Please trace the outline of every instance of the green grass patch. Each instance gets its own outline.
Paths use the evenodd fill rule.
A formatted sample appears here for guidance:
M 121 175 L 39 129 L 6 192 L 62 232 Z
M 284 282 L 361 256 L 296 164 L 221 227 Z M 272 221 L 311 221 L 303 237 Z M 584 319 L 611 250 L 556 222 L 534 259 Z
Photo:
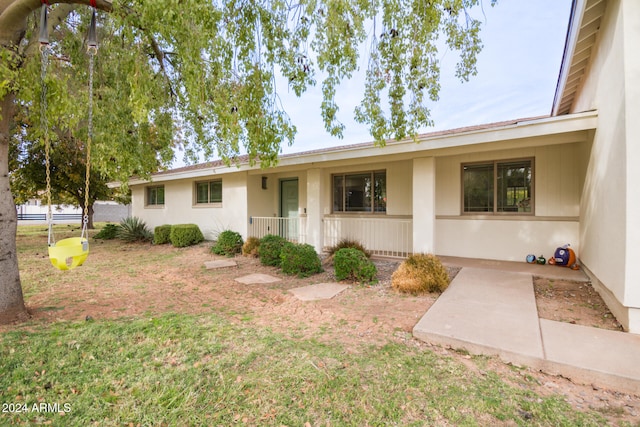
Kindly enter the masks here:
M 472 358 L 484 374 L 478 374 L 455 361 L 427 350 L 399 343 L 382 346 L 345 346 L 327 341 L 327 334 L 350 324 L 344 319 L 328 321 L 311 340 L 303 324 L 283 336 L 255 326 L 252 312 L 216 306 L 217 315 L 194 316 L 169 314 L 152 318 L 153 303 L 142 318 L 73 323 L 29 324 L 0 335 L 0 402 L 5 410 L 0 416 L 0 425 L 27 425 L 42 424 L 58 426 L 189 425 L 388 425 L 599 425 L 606 424 L 602 413 L 595 411 L 584 413 L 575 411 L 560 396 L 542 397 L 527 390 L 519 371 L 507 382 L 487 368 L 486 358 Z M 87 284 L 87 295 L 99 302 L 99 293 L 126 277 L 141 277 L 179 261 L 182 250 L 145 244 L 91 240 L 89 258 L 82 268 L 61 272 L 51 267 L 47 258 L 47 228 L 40 225 L 17 228 L 22 285 L 27 299 L 41 292 Z M 56 239 L 80 235 L 79 227 L 66 225 L 55 228 Z M 46 301 L 44 310 L 55 312 L 66 302 L 55 296 Z M 133 288 L 142 291 L 154 283 L 132 283 Z M 172 280 L 177 289 L 185 285 L 177 279 L 160 277 L 156 280 Z M 81 302 L 79 295 L 68 301 Z
M 90 237 L 96 234 L 107 224 L 99 222 L 94 230 L 87 230 L 90 238 L 89 245 L 89 255 L 82 267 L 65 272 L 61 272 L 52 267 L 48 259 L 47 238 L 47 225 L 19 225 L 17 231 L 17 243 L 21 280 L 24 296 L 27 301 L 34 295 L 55 285 L 82 283 L 98 283 L 100 287 L 107 286 L 108 278 L 116 274 L 123 273 L 128 277 L 135 278 L 144 275 L 147 269 L 160 265 L 170 265 L 176 257 L 180 256 L 180 251 L 148 250 L 139 250 L 152 248 L 148 243 L 125 243 L 117 239 L 111 240 L 95 240 Z M 56 241 L 71 237 L 78 237 L 81 231 L 78 225 L 55 225 L 54 232 Z M 135 262 L 132 261 L 131 251 L 135 252 Z
M 390 343 L 382 347 L 365 346 L 352 353 L 340 345 L 287 338 L 264 329 L 235 324 L 215 315 L 193 316 L 171 314 L 156 318 L 54 324 L 35 332 L 20 330 L 0 335 L 0 403 L 24 403 L 31 410 L 36 403 L 57 404 L 64 414 L 46 412 L 2 413 L 6 424 L 50 423 L 59 426 L 116 425 L 292 425 L 418 425 L 489 425 L 499 423 L 522 425 L 601 425 L 606 422 L 599 413 L 576 413 L 561 397 L 542 397 L 506 384 L 494 373 L 476 374 L 452 359 L 439 356 L 430 351 Z

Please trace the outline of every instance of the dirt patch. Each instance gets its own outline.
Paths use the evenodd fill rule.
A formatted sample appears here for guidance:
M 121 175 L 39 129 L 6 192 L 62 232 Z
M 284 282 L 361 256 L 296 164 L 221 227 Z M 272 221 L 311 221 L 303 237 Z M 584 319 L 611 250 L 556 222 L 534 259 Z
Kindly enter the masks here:
M 23 326 L 27 328 L 54 321 L 81 321 L 143 316 L 155 316 L 168 312 L 199 314 L 214 312 L 234 322 L 268 327 L 293 339 L 308 338 L 324 341 L 339 341 L 349 351 L 362 351 L 362 344 L 382 345 L 390 340 L 430 350 L 447 357 L 454 357 L 475 371 L 495 370 L 505 381 L 542 395 L 559 394 L 579 410 L 596 409 L 614 423 L 625 421 L 637 423 L 640 416 L 640 398 L 593 386 L 577 385 L 566 379 L 504 364 L 496 358 L 474 358 L 454 350 L 426 344 L 414 339 L 411 334 L 413 327 L 437 299 L 437 293 L 415 296 L 400 294 L 391 288 L 391 275 L 400 263 L 395 260 L 375 260 L 379 274 L 379 282 L 372 286 L 353 285 L 332 299 L 308 302 L 298 301 L 288 290 L 293 288 L 336 280 L 331 270 L 305 279 L 284 275 L 276 268 L 262 266 L 256 258 L 236 257 L 237 267 L 207 270 L 204 262 L 224 258 L 210 254 L 208 244 L 178 250 L 169 246 L 130 245 L 113 242 L 95 243 L 84 267 L 61 273 L 49 265 L 45 254 L 24 253 L 21 263 L 28 306 L 32 314 L 31 323 Z M 593 288 L 586 284 L 536 278 L 535 288 L 540 316 L 544 318 L 612 329 L 620 328 Z M 268 274 L 283 279 L 278 283 L 246 285 L 233 279 L 252 273 Z M 453 278 L 459 269 L 453 268 L 448 271 Z M 7 330 L 13 327 L 0 327 L 0 331 Z
M 534 288 L 539 317 L 545 319 L 592 327 L 620 331 L 624 329 L 609 310 L 597 291 L 588 283 L 563 280 L 557 280 L 534 277 Z

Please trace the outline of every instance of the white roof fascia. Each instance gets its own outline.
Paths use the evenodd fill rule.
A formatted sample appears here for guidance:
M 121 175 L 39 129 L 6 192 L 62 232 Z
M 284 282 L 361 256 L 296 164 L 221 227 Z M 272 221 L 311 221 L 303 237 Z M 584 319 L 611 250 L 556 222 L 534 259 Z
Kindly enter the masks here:
M 321 152 L 300 153 L 280 158 L 277 166 L 263 170 L 266 171 L 288 166 L 298 166 L 343 160 L 360 159 L 385 155 L 409 153 L 426 153 L 437 150 L 513 140 L 559 134 L 585 130 L 596 129 L 598 111 L 590 111 L 581 113 L 530 120 L 526 120 L 502 126 L 462 131 L 456 133 L 431 135 L 427 134 L 419 135 L 416 142 L 412 139 L 388 143 L 383 147 L 371 145 L 364 146 L 360 145 L 342 147 Z M 260 171 L 260 165 L 250 166 L 247 162 L 237 166 L 233 165 L 229 166 L 208 167 L 200 169 L 164 173 L 156 176 L 152 176 L 151 180 L 134 179 L 130 180 L 129 185 L 136 185 L 185 179 L 191 179 L 247 171 Z
M 562 61 L 554 98 L 551 115 L 556 116 L 562 100 L 562 96 L 564 92 L 572 62 L 582 21 L 584 16 L 586 5 L 586 0 L 573 0 L 571 12 Z
M 248 163 L 244 163 L 237 166 L 233 165 L 229 166 L 224 165 L 216 167 L 204 167 L 200 169 L 180 171 L 173 173 L 170 171 L 161 175 L 152 175 L 151 180 L 137 179 L 132 179 L 129 181 L 129 185 L 135 185 L 167 181 L 171 181 L 183 179 L 189 179 L 205 177 L 211 177 L 211 175 L 226 174 L 245 171 L 257 168 L 259 168 L 259 166 L 250 167 Z
M 584 130 L 595 129 L 597 124 L 597 110 L 583 113 L 525 121 L 503 126 L 450 134 L 433 136 L 425 135 L 418 137 L 417 143 L 410 139 L 398 142 L 392 142 L 383 147 L 373 146 L 361 147 L 346 147 L 333 151 L 322 153 L 301 154 L 297 156 L 284 158 L 278 163 L 278 167 L 285 166 L 362 158 L 393 154 L 425 152 L 442 149 L 481 144 L 579 131 Z

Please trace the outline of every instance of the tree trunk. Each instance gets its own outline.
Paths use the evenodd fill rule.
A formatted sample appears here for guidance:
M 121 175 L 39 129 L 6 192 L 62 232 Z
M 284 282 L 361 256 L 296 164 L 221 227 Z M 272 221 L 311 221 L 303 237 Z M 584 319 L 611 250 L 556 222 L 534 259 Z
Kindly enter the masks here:
M 11 124 L 13 119 L 14 97 L 10 92 L 0 102 L 0 324 L 8 323 L 28 317 L 24 303 L 18 265 L 16 240 L 17 224 L 17 214 L 13 197 L 10 189 L 9 170 L 9 148 Z
M 14 120 L 15 97 L 13 93 L 9 92 L 0 100 L 0 324 L 28 318 L 28 313 L 24 304 L 18 265 L 16 240 L 17 224 L 17 214 L 13 197 L 10 189 L 9 170 L 9 150 L 11 126 Z M 7 48 L 14 52 L 14 47 L 18 46 L 25 34 L 27 26 L 27 17 L 34 11 L 40 8 L 43 3 L 66 3 L 71 5 L 80 4 L 88 5 L 93 2 L 89 0 L 51 0 L 47 2 L 32 0 L 0 0 L 0 49 Z M 95 6 L 99 9 L 106 11 L 112 11 L 112 0 L 97 0 Z M 57 19 L 62 19 L 72 8 L 59 7 L 55 9 L 59 15 Z M 50 25 L 56 25 L 56 18 L 52 15 Z

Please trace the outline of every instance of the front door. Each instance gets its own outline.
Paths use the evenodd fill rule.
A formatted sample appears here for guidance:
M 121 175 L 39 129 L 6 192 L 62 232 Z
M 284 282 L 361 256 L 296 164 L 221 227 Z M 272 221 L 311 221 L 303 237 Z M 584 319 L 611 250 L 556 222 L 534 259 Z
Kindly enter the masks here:
M 282 218 L 280 227 L 280 235 L 288 240 L 297 241 L 298 239 L 298 221 L 299 211 L 298 188 L 298 181 L 297 177 L 292 179 L 284 179 L 280 181 L 280 217 Z

